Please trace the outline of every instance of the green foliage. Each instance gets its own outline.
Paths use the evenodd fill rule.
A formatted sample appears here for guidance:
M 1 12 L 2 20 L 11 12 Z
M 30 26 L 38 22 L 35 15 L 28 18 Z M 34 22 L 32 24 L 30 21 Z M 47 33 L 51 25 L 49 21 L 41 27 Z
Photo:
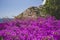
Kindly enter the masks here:
M 45 14 L 49 14 L 56 17 L 58 19 L 60 19 L 60 0 L 46 0 L 46 2 L 44 6 L 42 7 L 45 9 L 42 9 Z

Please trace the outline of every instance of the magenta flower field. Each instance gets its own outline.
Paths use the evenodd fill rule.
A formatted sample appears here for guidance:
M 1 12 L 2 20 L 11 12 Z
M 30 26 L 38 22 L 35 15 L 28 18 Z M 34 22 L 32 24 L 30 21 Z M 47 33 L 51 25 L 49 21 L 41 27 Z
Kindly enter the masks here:
M 22 20 L 24 19 L 16 19 L 6 22 L 0 23 L 0 40 L 60 40 L 60 20 L 55 19 L 55 17 L 50 17 L 52 16 L 44 18 L 43 17 L 39 17 L 36 19 L 30 19 L 29 18 L 27 19 Z

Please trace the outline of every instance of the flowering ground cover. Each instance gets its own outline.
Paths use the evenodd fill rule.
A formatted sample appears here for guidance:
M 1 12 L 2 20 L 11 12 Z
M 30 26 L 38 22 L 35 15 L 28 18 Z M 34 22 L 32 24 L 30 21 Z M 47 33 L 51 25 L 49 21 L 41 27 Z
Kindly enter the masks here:
M 44 18 L 43 17 L 39 17 L 36 19 L 35 20 L 31 19 L 27 18 L 29 19 L 23 19 L 25 20 L 20 19 L 16 19 L 8 22 L 0 23 L 0 40 L 60 40 L 60 20 L 55 19 L 55 17 L 50 17 L 52 16 Z

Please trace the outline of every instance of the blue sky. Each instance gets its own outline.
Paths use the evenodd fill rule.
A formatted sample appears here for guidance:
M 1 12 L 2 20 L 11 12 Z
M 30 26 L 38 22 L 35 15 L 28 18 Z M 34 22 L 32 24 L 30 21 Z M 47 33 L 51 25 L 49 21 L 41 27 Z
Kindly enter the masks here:
M 16 16 L 27 9 L 28 8 L 32 6 L 38 6 L 42 4 L 42 0 L 0 0 L 0 18 L 6 17 L 13 18 L 13 16 Z

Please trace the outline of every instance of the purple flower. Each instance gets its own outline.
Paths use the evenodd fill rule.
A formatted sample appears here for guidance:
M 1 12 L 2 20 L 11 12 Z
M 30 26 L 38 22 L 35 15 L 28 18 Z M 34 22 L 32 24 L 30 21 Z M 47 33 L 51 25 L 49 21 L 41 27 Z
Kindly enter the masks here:
M 0 38 L 1 36 L 3 40 L 59 40 L 60 38 L 60 20 L 55 19 L 55 17 L 49 16 L 45 18 L 41 17 L 37 17 L 39 18 L 32 20 L 34 19 L 28 19 L 30 18 L 24 19 L 15 19 L 7 22 L 1 23 L 0 24 Z

